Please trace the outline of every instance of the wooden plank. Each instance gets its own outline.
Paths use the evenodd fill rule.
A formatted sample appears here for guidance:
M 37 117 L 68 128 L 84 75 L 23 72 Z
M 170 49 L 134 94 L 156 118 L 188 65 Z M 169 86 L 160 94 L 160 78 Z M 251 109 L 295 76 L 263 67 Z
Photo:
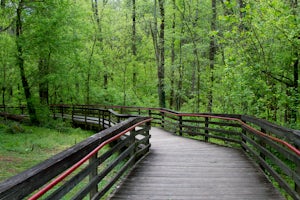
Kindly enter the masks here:
M 130 173 L 124 181 L 110 198 L 111 199 L 207 199 L 284 199 L 263 174 L 261 170 L 240 150 L 220 146 L 175 136 L 160 129 L 156 128 L 151 128 L 151 148 L 149 153 Z

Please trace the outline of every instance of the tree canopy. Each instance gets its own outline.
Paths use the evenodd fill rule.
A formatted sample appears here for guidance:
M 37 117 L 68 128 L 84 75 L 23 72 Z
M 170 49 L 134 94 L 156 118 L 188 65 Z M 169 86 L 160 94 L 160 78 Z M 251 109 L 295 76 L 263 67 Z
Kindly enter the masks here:
M 92 104 L 133 105 L 153 107 L 159 106 L 186 112 L 206 112 L 247 114 L 268 119 L 295 128 L 300 128 L 299 77 L 300 39 L 300 18 L 298 0 L 274 0 L 270 1 L 238 0 L 155 0 L 151 1 L 139 0 L 75 0 L 45 0 L 41 1 L 27 0 L 0 0 L 0 69 L 1 105 L 27 105 L 34 123 L 40 109 L 50 104 L 64 103 L 69 104 Z

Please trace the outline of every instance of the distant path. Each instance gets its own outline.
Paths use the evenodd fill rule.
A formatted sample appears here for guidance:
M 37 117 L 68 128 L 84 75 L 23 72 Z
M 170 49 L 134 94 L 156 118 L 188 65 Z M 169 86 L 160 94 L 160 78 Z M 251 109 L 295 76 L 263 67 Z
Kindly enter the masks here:
M 172 135 L 172 134 L 158 128 L 152 127 L 151 132 L 151 146 L 149 155 L 141 161 L 131 173 L 111 199 L 114 200 L 120 199 L 141 200 L 147 199 L 160 200 L 171 200 L 175 199 L 190 200 L 208 200 L 212 199 L 221 200 L 268 200 L 284 199 L 266 178 L 257 166 L 254 165 L 244 153 L 240 150 L 229 148 Z

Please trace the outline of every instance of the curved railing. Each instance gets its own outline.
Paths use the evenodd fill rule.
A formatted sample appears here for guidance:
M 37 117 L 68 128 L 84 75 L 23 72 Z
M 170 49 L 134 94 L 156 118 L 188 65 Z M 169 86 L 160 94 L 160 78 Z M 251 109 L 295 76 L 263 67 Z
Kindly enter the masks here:
M 152 124 L 162 127 L 166 130 L 182 136 L 191 137 L 195 139 L 218 144 L 242 149 L 256 162 L 275 185 L 279 187 L 285 196 L 289 196 L 294 199 L 300 199 L 300 131 L 282 127 L 262 119 L 244 115 L 199 113 L 182 113 L 166 109 L 155 108 L 116 106 L 107 106 L 92 105 L 84 107 L 107 108 L 117 110 L 121 113 L 153 117 Z
M 92 199 L 99 199 L 106 194 L 125 172 L 144 155 L 149 151 L 150 145 L 149 141 L 150 137 L 149 133 L 151 117 L 127 117 L 128 119 L 121 122 L 96 134 L 68 149 L 33 167 L 1 183 L 0 184 L 0 199 L 5 200 L 29 198 L 31 200 L 37 199 L 43 196 L 43 199 L 60 199 L 64 197 L 67 199 L 81 199 L 88 195 Z M 112 147 L 103 151 L 103 147 L 108 144 Z M 126 116 L 119 115 L 117 118 Z
M 144 116 L 153 118 L 151 124 L 162 128 L 170 132 L 183 136 L 218 144 L 241 149 L 247 153 L 261 168 L 274 184 L 280 188 L 286 196 L 295 199 L 300 199 L 300 153 L 299 149 L 300 143 L 300 131 L 286 128 L 279 126 L 264 120 L 249 116 L 242 115 L 199 113 L 182 113 L 166 109 L 156 108 L 116 106 L 86 105 L 52 105 L 51 108 L 55 117 L 61 117 L 67 119 L 71 119 L 78 124 L 86 126 L 94 126 L 100 128 L 105 128 L 117 123 L 131 116 Z M 116 111 L 123 114 L 118 114 L 114 111 Z

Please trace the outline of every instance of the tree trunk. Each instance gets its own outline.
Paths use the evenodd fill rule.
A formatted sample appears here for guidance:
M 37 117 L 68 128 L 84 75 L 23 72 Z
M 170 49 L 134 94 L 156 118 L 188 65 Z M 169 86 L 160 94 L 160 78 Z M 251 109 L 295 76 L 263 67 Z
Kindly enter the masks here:
M 294 77 L 293 83 L 294 97 L 292 108 L 291 119 L 292 117 L 292 123 L 296 123 L 297 121 L 297 115 L 299 111 L 300 100 L 299 89 L 299 55 L 300 54 L 296 53 L 297 59 L 294 63 L 293 67 Z
M 293 123 L 297 123 L 297 116 L 299 113 L 300 98 L 299 89 L 299 69 L 300 61 L 299 63 L 300 58 L 299 47 L 298 49 L 296 45 L 294 56 L 297 58 L 294 62 L 293 69 L 293 81 L 294 99 L 292 111 L 292 117 Z M 296 0 L 292 0 L 292 4 L 293 14 L 297 20 L 298 12 L 297 14 L 298 5 L 298 1 Z M 300 37 L 300 32 L 298 32 L 297 39 L 299 43 Z M 295 20 L 295 24 L 297 24 L 297 21 Z
M 24 1 L 22 0 L 19 3 L 17 10 L 16 29 L 16 35 L 17 59 L 17 63 L 19 67 L 20 73 L 21 78 L 24 91 L 27 104 L 27 108 L 29 113 L 31 123 L 36 125 L 39 124 L 39 120 L 38 120 L 35 108 L 33 103 L 29 85 L 25 74 L 24 63 L 23 52 L 23 48 L 20 42 L 20 38 L 22 34 L 22 13 L 23 5 Z
M 175 31 L 176 25 L 176 12 L 175 14 L 176 7 L 175 0 L 172 0 L 173 7 L 173 11 L 172 28 L 172 34 L 171 51 L 171 77 L 170 75 L 171 82 L 171 86 L 170 97 L 169 104 L 170 108 L 174 108 L 175 103 L 174 100 L 175 90 L 174 86 L 175 80 L 174 81 L 175 69 L 175 39 L 176 29 Z
M 176 94 L 176 110 L 179 111 L 180 111 L 182 103 L 182 95 L 183 79 L 183 70 L 182 55 L 182 51 L 183 39 L 180 40 L 179 54 L 180 58 L 179 56 L 179 77 L 178 86 Z M 182 27 L 181 34 L 183 34 L 183 29 Z
M 159 4 L 160 13 L 161 19 L 159 37 L 159 56 L 160 56 L 158 68 L 158 88 L 159 102 L 159 106 L 163 108 L 165 108 L 166 107 L 165 102 L 165 89 L 164 72 L 165 58 L 164 39 L 165 18 L 164 0 L 158 0 Z
M 4 63 L 3 70 L 3 85 L 1 89 L 2 89 L 2 107 L 3 105 L 5 109 L 5 98 L 6 84 L 6 63 Z
M 39 91 L 40 103 L 44 105 L 48 105 L 49 103 L 49 84 L 47 78 L 47 77 L 49 74 L 49 69 L 50 53 L 49 53 L 47 58 L 43 58 L 43 57 L 40 58 L 38 66 L 39 70 L 40 79 L 39 86 Z
M 216 50 L 216 46 L 215 37 L 213 33 L 211 37 L 210 35 L 209 57 L 210 65 L 210 84 L 208 94 L 208 103 L 207 110 L 210 114 L 212 112 L 213 102 L 213 92 L 214 72 L 215 58 Z M 217 31 L 216 30 L 216 17 L 217 15 L 216 0 L 212 0 L 212 11 L 211 28 L 211 32 Z
M 136 0 L 132 0 L 132 53 L 134 61 L 136 60 L 137 53 L 136 40 Z M 137 71 L 136 67 L 135 62 L 134 62 L 132 78 L 133 86 L 135 90 L 137 79 Z

